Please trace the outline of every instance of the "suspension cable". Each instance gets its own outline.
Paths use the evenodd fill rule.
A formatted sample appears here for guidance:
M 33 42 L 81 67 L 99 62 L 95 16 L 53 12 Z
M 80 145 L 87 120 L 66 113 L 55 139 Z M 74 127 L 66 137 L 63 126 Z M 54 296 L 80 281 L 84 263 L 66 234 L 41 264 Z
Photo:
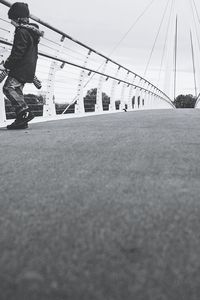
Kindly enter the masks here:
M 194 6 L 193 8 L 192 3 L 190 3 L 192 12 L 193 18 L 195 29 L 196 36 L 198 43 L 198 48 L 200 52 L 200 41 L 197 28 L 197 23 L 195 17 Z
M 197 8 L 195 1 L 196 0 L 192 0 L 194 5 L 197 16 L 199 22 L 200 24 L 200 18 Z
M 190 37 L 191 45 L 192 57 L 193 69 L 194 81 L 195 93 L 195 97 L 197 97 L 197 91 L 196 76 L 195 62 L 194 53 L 194 49 L 193 42 L 192 33 L 190 29 Z
M 108 55 L 109 58 L 119 46 L 122 42 L 133 29 L 139 21 L 149 9 L 152 5 L 155 0 L 152 0 L 145 8 L 142 12 L 136 19 L 130 27 L 125 33 L 122 37 L 113 48 L 109 54 Z
M 168 1 L 165 7 L 164 12 L 162 16 L 160 24 L 155 38 L 152 49 L 151 50 L 149 58 L 145 69 L 143 77 L 144 76 L 145 78 L 150 62 L 152 57 L 156 44 L 158 37 L 160 33 L 161 28 L 166 14 L 169 3 L 170 0 L 168 0 Z
M 161 75 L 162 68 L 164 59 L 165 52 L 167 43 L 167 40 L 169 32 L 170 22 L 172 17 L 172 13 L 175 1 L 176 0 L 172 0 L 170 11 L 169 20 L 168 18 L 167 27 L 165 38 L 163 49 L 163 51 L 161 61 L 159 73 L 158 78 L 158 84 L 156 85 L 159 85 L 159 83 Z
M 175 101 L 176 93 L 176 87 L 177 71 L 177 54 L 178 38 L 178 18 L 176 14 L 176 18 L 175 33 L 175 38 L 174 53 L 174 99 Z
M 191 3 L 191 5 L 193 17 L 195 28 L 196 36 L 198 41 L 199 51 L 200 49 L 200 41 L 197 28 L 197 23 L 195 18 L 194 9 L 192 5 Z

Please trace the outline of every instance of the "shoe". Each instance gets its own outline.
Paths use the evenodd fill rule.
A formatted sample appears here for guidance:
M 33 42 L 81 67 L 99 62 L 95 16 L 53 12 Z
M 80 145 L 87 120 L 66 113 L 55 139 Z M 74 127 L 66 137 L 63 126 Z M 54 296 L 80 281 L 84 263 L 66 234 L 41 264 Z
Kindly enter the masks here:
M 16 120 L 21 123 L 27 123 L 32 120 L 35 116 L 34 115 L 30 110 L 31 109 L 27 108 L 22 110 L 17 114 L 17 116 Z
M 19 123 L 19 122 L 15 120 L 12 124 L 8 125 L 7 124 L 7 129 L 10 130 L 23 129 L 27 129 L 28 127 L 28 123 Z

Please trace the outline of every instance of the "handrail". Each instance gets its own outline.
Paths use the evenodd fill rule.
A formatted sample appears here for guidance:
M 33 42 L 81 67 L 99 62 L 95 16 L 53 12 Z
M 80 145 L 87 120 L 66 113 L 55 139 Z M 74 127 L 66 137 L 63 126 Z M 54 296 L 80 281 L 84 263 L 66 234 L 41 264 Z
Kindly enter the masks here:
M 30 18 L 35 21 L 44 26 L 50 29 L 66 38 L 67 38 L 81 46 L 98 55 L 110 62 L 118 66 L 118 67 L 123 69 L 129 73 L 133 74 L 134 76 L 139 78 L 139 79 L 144 81 L 144 82 L 149 84 L 153 88 L 159 92 L 171 102 L 172 102 L 169 96 L 167 95 L 157 87 L 151 83 L 151 82 L 134 72 L 118 63 L 101 53 L 83 43 L 78 40 L 75 39 L 69 35 L 62 31 L 49 24 L 46 22 L 31 14 L 30 13 Z M 1 3 L 6 6 L 9 7 L 13 4 L 12 3 L 6 0 L 0 0 L 0 4 Z
M 165 101 L 169 103 L 174 107 L 172 101 L 162 97 L 156 93 L 150 91 L 140 86 L 129 82 L 104 73 L 94 70 L 90 68 L 84 67 L 80 65 L 64 60 L 60 58 L 54 57 L 50 55 L 43 52 L 38 52 L 39 55 L 62 63 L 63 64 L 67 64 L 90 72 L 90 74 L 93 73 L 115 80 L 121 83 L 124 83 L 135 88 L 137 88 L 141 90 L 149 93 L 153 95 L 157 96 Z M 9 42 L 4 41 L 0 39 L 0 44 L 9 45 L 7 46 L 11 46 L 13 45 Z

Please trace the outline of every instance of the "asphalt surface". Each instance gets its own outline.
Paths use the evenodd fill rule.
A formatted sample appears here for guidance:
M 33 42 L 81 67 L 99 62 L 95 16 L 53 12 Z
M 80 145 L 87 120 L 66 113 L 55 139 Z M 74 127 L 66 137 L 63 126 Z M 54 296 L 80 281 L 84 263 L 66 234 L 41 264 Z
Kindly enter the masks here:
M 33 124 L 27 130 L 9 131 L 0 128 L 0 300 L 7 300 L 200 300 L 200 117 L 200 110 L 182 110 L 166 110 L 131 112 Z

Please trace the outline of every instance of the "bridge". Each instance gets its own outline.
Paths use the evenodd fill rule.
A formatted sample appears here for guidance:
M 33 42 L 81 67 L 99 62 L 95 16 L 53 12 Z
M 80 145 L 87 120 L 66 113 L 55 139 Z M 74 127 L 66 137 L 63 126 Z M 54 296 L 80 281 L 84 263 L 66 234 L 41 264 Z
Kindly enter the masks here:
M 0 231 L 0 293 L 1 299 L 61 300 L 66 299 L 137 299 L 172 299 L 199 300 L 199 252 L 200 248 L 199 231 L 199 157 L 198 152 L 200 127 L 198 106 L 199 101 L 197 96 L 196 109 L 175 109 L 171 96 L 149 80 L 47 23 L 32 15 L 32 19 L 39 23 L 46 33 L 40 44 L 37 75 L 42 79 L 43 87 L 39 94 L 32 85 L 26 87 L 26 94 L 39 97 L 32 105 L 37 116 L 26 130 L 9 132 L 4 127 L 12 121 L 13 114 L 7 103 L 1 102 L 1 123 L 0 134 L 1 138 L 0 217 L 1 222 Z M 0 48 L 2 60 L 8 55 L 12 44 L 12 28 L 5 17 L 11 2 L 1 1 L 0 25 L 1 29 Z M 96 92 L 89 101 L 87 91 L 95 88 Z M 59 109 L 57 103 L 62 103 Z

